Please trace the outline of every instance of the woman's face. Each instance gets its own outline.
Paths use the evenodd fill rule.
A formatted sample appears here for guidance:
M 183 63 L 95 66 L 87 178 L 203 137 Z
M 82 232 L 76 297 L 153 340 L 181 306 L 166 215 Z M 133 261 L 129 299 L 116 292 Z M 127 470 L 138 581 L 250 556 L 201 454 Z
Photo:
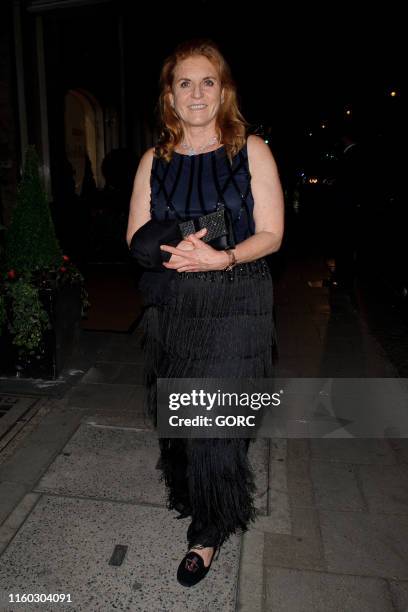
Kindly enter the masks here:
M 206 126 L 215 121 L 222 99 L 222 93 L 219 75 L 213 64 L 204 56 L 199 55 L 187 58 L 178 63 L 175 69 L 172 90 L 170 101 L 179 117 L 184 124 L 191 126 Z

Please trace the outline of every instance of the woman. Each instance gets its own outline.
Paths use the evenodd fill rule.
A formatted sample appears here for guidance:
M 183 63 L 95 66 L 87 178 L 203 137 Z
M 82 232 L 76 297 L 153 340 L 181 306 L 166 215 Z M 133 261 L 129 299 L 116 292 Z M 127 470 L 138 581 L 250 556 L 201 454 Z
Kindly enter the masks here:
M 143 321 L 151 390 L 156 378 L 242 378 L 271 376 L 274 335 L 272 280 L 263 257 L 280 249 L 283 231 L 283 196 L 276 166 L 268 146 L 257 136 L 246 137 L 246 124 L 238 109 L 236 90 L 227 64 L 215 44 L 210 41 L 190 41 L 179 46 L 162 66 L 160 106 L 163 129 L 158 145 L 144 153 L 136 174 L 130 208 L 127 236 L 129 246 L 136 232 L 152 218 L 159 221 L 192 219 L 214 212 L 222 205 L 231 214 L 236 247 L 220 251 L 205 241 L 206 229 L 189 235 L 177 244 L 161 245 L 164 274 L 150 273 L 156 282 L 145 281 L 148 304 Z M 230 535 L 238 530 L 245 531 L 255 516 L 253 501 L 254 481 L 247 457 L 248 439 L 160 439 L 161 466 L 168 493 L 168 509 L 178 509 L 181 518 L 191 515 L 192 521 L 187 532 L 189 551 L 180 564 L 177 575 L 179 582 L 185 586 L 193 586 L 207 574 L 215 553 Z M 150 411 L 154 418 L 155 402 L 151 395 Z

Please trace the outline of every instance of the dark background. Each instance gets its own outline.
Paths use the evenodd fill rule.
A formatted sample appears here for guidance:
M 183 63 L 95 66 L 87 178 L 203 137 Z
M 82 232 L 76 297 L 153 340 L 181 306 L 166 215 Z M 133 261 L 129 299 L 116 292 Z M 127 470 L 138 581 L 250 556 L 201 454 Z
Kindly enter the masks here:
M 156 142 L 158 133 L 156 108 L 159 76 L 163 61 L 179 42 L 194 37 L 210 37 L 218 44 L 230 65 L 237 84 L 241 109 L 252 131 L 264 136 L 276 158 L 284 188 L 288 213 L 296 206 L 311 211 L 311 227 L 318 221 L 325 229 L 330 211 L 330 190 L 324 181 L 336 175 L 336 161 L 341 152 L 340 137 L 346 124 L 354 128 L 365 159 L 364 179 L 367 189 L 366 204 L 376 199 L 375 214 L 368 213 L 367 222 L 374 220 L 373 233 L 378 230 L 382 214 L 392 221 L 387 230 L 389 243 L 405 217 L 404 174 L 405 128 L 403 66 L 405 54 L 403 9 L 393 2 L 363 6 L 352 3 L 332 3 L 320 6 L 255 2 L 231 3 L 208 0 L 145 3 L 89 0 L 24 0 L 16 3 L 21 24 L 28 135 L 29 142 L 37 145 L 41 156 L 44 143 L 40 127 L 45 117 L 48 126 L 52 211 L 64 248 L 79 260 L 110 257 L 122 239 L 115 257 L 126 257 L 123 238 L 129 187 L 141 154 Z M 116 225 L 116 246 L 108 242 L 96 253 L 87 253 L 90 220 L 95 209 L 103 209 L 102 186 L 92 195 L 92 176 L 88 176 L 82 201 L 66 202 L 67 186 L 64 123 L 64 100 L 69 90 L 90 92 L 97 100 L 107 122 L 107 109 L 114 109 L 118 118 L 119 139 L 115 146 L 125 152 L 129 173 L 126 188 L 119 194 L 121 217 Z M 7 225 L 10 218 L 23 157 L 19 130 L 15 30 L 11 0 L 2 4 L 2 115 L 0 149 L 2 168 L 1 220 Z M 42 108 L 39 93 L 38 57 L 39 21 L 43 32 L 47 109 Z M 77 214 L 85 219 L 81 240 L 71 241 Z M 306 183 L 311 176 L 320 181 L 315 189 Z M 104 155 L 111 153 L 111 144 L 105 141 Z M 110 205 L 116 205 L 109 193 Z

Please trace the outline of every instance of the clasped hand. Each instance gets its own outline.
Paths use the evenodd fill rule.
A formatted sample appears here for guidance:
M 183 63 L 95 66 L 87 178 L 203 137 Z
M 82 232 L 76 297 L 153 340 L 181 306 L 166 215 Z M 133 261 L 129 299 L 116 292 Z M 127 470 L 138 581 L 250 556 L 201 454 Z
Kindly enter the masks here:
M 171 253 L 171 257 L 169 261 L 162 264 L 169 269 L 174 269 L 178 272 L 196 272 L 225 269 L 229 262 L 229 258 L 225 251 L 218 251 L 206 243 L 201 240 L 208 230 L 204 228 L 194 234 L 190 234 L 187 238 L 183 240 L 175 247 L 168 245 L 161 245 L 161 250 Z

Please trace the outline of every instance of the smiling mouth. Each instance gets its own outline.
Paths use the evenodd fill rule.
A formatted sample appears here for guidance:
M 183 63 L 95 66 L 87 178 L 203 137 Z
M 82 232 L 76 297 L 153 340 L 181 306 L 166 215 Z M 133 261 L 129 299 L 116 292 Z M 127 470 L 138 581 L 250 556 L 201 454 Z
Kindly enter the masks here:
M 202 110 L 206 108 L 208 106 L 204 104 L 199 104 L 201 105 L 190 105 L 189 107 L 190 109 L 195 111 L 196 110 Z

